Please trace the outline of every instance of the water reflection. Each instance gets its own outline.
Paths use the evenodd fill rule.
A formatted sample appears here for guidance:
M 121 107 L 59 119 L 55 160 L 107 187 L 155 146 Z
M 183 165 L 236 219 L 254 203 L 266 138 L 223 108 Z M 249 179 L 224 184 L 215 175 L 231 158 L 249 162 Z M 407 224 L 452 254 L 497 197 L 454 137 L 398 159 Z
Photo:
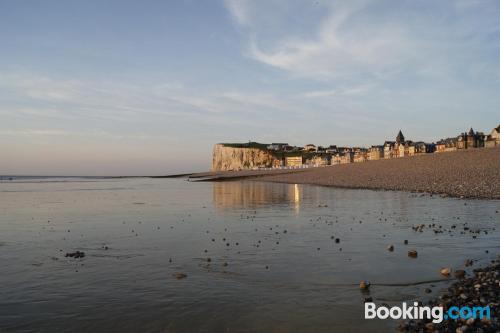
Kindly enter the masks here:
M 181 179 L 137 179 L 84 182 L 0 183 L 0 259 L 1 263 L 0 332 L 127 332 L 131 331 L 188 333 L 193 332 L 394 332 L 395 321 L 367 321 L 363 319 L 365 296 L 356 286 L 362 279 L 374 283 L 369 295 L 378 303 L 398 304 L 420 298 L 428 287 L 436 294 L 443 285 L 411 284 L 441 278 L 440 269 L 444 266 L 463 269 L 464 257 L 478 260 L 471 269 L 482 265 L 495 258 L 500 240 L 498 229 L 500 218 L 497 201 L 463 200 L 415 195 L 401 192 L 352 190 L 294 184 L 290 185 L 252 181 L 214 183 L 185 181 Z M 448 232 L 436 233 L 429 226 L 416 233 L 411 226 L 435 224 Z M 87 255 L 81 260 L 65 257 L 65 252 L 83 250 Z M 418 251 L 418 259 L 409 259 L 406 252 L 412 248 Z M 486 231 L 479 234 L 464 233 L 465 222 L 468 228 Z M 187 279 L 177 280 L 171 276 L 178 272 L 187 273 Z M 390 243 L 396 247 L 393 252 L 385 250 Z
M 269 206 L 278 205 L 283 205 L 293 207 L 297 215 L 300 211 L 301 193 L 301 187 L 297 184 L 285 184 L 265 183 L 249 181 L 238 181 L 234 182 L 217 182 L 213 183 L 213 197 L 214 207 L 221 210 L 232 209 L 252 209 Z
M 300 195 L 299 188 L 298 184 L 294 184 L 294 195 L 295 211 L 297 215 L 300 211 Z

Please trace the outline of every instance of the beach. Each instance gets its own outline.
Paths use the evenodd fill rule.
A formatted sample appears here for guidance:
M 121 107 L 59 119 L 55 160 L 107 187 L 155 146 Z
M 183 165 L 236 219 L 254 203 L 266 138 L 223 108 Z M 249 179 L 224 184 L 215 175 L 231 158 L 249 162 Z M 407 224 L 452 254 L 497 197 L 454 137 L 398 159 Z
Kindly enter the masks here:
M 354 163 L 302 170 L 298 172 L 274 175 L 269 173 L 260 175 L 259 180 L 273 182 L 309 184 L 347 188 L 354 188 L 432 193 L 446 196 L 481 199 L 500 199 L 500 148 L 491 148 L 442 153 L 427 154 L 419 156 Z M 236 176 L 236 172 L 231 176 Z

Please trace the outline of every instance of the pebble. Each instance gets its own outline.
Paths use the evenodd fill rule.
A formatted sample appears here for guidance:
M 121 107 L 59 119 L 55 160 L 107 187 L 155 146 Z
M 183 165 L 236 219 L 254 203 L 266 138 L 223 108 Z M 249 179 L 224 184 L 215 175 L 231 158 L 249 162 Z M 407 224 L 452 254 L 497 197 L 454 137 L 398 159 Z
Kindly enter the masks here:
M 456 270 L 454 273 L 455 277 L 461 279 L 459 278 L 464 278 L 466 274 L 467 273 L 463 270 Z
M 83 258 L 85 257 L 85 253 L 80 251 L 76 251 L 76 252 L 67 253 L 66 252 L 65 257 L 78 258 Z
M 451 268 L 447 267 L 446 268 L 442 268 L 440 271 L 441 275 L 446 276 L 446 277 L 450 276 L 451 272 Z
M 183 279 L 187 277 L 187 274 L 181 272 L 178 272 L 174 273 L 171 275 L 177 279 Z
M 370 286 L 370 283 L 366 281 L 361 281 L 359 285 L 359 288 L 362 290 L 368 290 Z
M 408 256 L 412 258 L 417 258 L 418 254 L 419 253 L 415 250 L 412 250 L 408 251 Z

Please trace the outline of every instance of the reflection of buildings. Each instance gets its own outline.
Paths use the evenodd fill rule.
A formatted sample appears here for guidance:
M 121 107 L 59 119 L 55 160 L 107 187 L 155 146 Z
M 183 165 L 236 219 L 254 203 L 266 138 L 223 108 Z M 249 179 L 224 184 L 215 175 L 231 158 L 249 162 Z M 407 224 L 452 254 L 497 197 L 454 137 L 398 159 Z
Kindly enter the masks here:
M 213 182 L 213 200 L 215 209 L 252 209 L 265 206 L 280 204 L 294 204 L 295 211 L 298 211 L 300 199 L 300 188 L 297 184 L 293 185 L 287 184 L 269 183 L 250 181 L 230 181 L 226 182 Z

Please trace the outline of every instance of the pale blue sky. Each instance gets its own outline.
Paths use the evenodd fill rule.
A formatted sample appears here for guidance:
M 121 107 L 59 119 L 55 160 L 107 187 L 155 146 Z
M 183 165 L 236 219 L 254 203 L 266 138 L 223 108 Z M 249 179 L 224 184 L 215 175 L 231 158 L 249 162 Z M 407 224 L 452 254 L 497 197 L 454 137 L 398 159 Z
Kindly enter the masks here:
M 30 1 L 0 0 L 0 174 L 86 174 L 90 175 L 147 174 L 199 171 L 209 169 L 213 143 L 246 141 L 355 145 L 379 144 L 394 137 L 400 128 L 408 139 L 432 141 L 456 134 L 471 127 L 488 133 L 500 120 L 500 3 L 496 1 L 269 1 L 102 1 Z

